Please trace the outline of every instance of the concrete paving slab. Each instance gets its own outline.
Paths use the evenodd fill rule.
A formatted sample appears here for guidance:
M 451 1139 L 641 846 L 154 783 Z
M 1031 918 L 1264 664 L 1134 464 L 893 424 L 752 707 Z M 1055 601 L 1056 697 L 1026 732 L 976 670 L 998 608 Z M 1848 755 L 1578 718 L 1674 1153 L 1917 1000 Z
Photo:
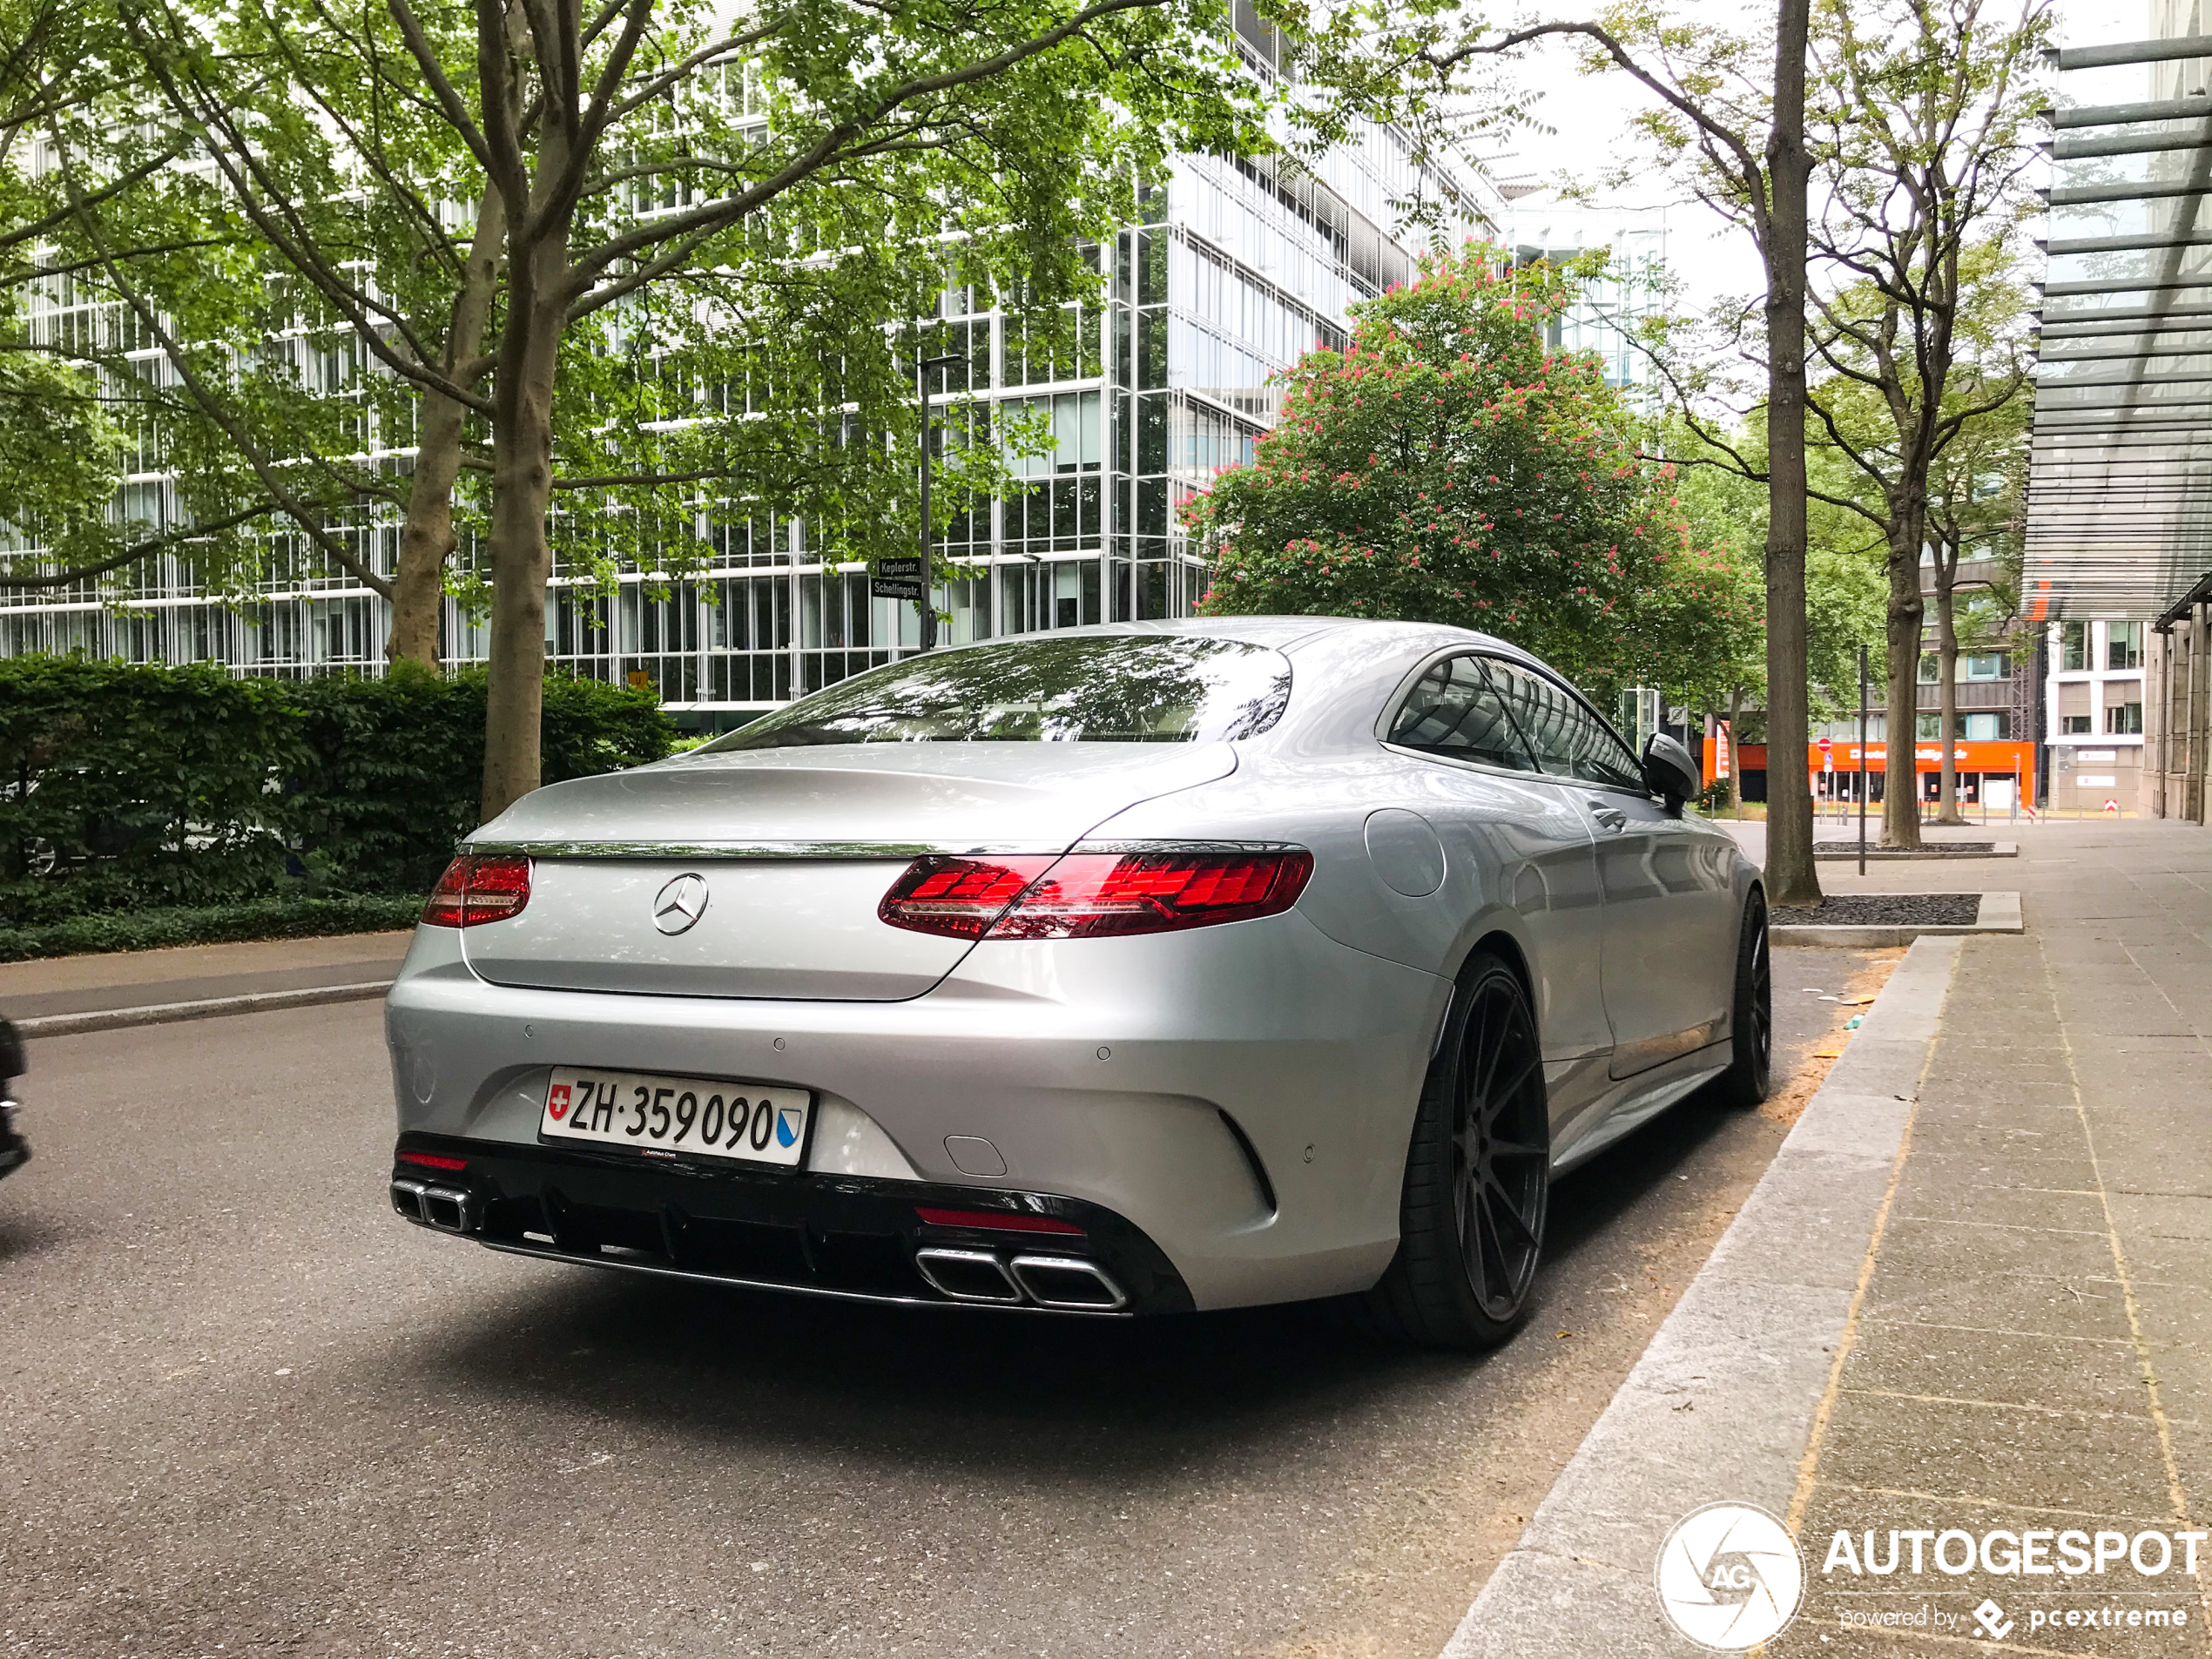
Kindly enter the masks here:
M 1838 1396 L 1822 1457 L 1823 1477 L 1841 1484 L 1925 1491 L 2013 1506 L 2157 1515 L 2171 1514 L 2159 1430 L 2149 1416 L 2093 1415 L 1893 1393 L 1872 1394 L 1847 1387 Z
M 1997 1141 L 1971 1149 L 1942 1150 L 1918 1148 L 1900 1182 L 1900 1195 L 1932 1187 L 1939 1190 L 1946 1183 L 2005 1185 L 2053 1191 L 2096 1191 L 2097 1167 L 2086 1153 L 2059 1140 L 2055 1135 L 2032 1137 L 2049 1144 L 2028 1144 L 2029 1137 L 2017 1135 L 2009 1138 L 2024 1143 L 2010 1146 Z
M 1860 1389 L 1910 1393 L 1924 1388 L 1929 1377 L 1942 1377 L 1945 1387 L 1957 1395 L 2057 1409 L 2080 1408 L 2140 1414 L 2146 1410 L 2146 1385 L 2134 1348 L 2127 1339 L 2053 1341 L 2048 1336 L 1867 1319 L 1862 1325 L 1853 1352 L 1853 1380 Z
M 2126 1304 L 2115 1285 L 2092 1277 L 1977 1276 L 1966 1279 L 1934 1271 L 1917 1274 L 1900 1268 L 1869 1285 L 1868 1306 L 1889 1317 L 1996 1328 L 2056 1336 L 2088 1335 L 2119 1339 L 2128 1337 L 2133 1328 Z
M 2102 1237 L 2106 1217 L 2104 1204 L 2094 1190 L 2061 1191 L 1993 1184 L 1929 1183 L 1917 1180 L 1909 1186 L 1900 1182 L 1893 1214 L 1900 1219 L 1923 1219 L 1968 1225 L 2055 1228 Z
M 2212 1193 L 2153 1193 L 2115 1190 L 2107 1198 L 2114 1222 L 2125 1238 L 2152 1238 L 2212 1239 Z

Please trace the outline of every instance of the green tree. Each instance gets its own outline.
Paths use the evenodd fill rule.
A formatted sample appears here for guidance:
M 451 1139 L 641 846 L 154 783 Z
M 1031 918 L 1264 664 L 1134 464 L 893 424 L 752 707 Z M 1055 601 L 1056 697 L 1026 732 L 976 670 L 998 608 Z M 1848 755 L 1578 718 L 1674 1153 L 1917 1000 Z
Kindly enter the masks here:
M 551 507 L 562 465 L 570 385 L 666 293 L 730 314 L 721 347 L 778 354 L 767 292 L 807 283 L 837 307 L 878 300 L 887 253 L 921 292 L 934 293 L 954 251 L 973 276 L 1006 292 L 1067 293 L 1081 236 L 1130 216 L 1134 179 L 1176 148 L 1257 146 L 1258 87 L 1225 48 L 1224 11 L 1210 0 L 958 0 L 926 8 L 854 7 L 838 0 L 778 0 L 732 14 L 681 0 L 508 0 L 508 4 L 393 0 L 382 12 L 336 15 L 314 0 L 185 8 L 158 0 L 117 0 L 133 44 L 178 119 L 196 132 L 240 212 L 382 370 L 459 408 L 485 441 L 464 462 L 489 483 L 482 556 L 490 590 L 490 685 L 482 809 L 488 818 L 536 786 Z M 343 106 L 323 92 L 284 123 L 268 92 L 304 72 L 320 88 L 349 75 L 394 89 L 386 105 L 435 133 L 428 154 L 453 159 L 454 177 L 435 187 L 375 179 L 374 134 L 341 134 L 342 175 L 388 187 L 428 241 L 433 220 L 452 241 L 444 266 L 480 258 L 487 198 L 496 198 L 498 286 L 479 352 L 423 327 L 408 300 L 367 281 L 319 221 L 341 201 L 314 165 L 294 179 L 280 166 Z M 902 343 L 879 334 L 873 351 L 846 332 L 855 353 L 798 380 L 835 390 L 813 457 L 841 453 L 869 466 L 912 455 L 915 418 Z M 846 529 L 884 523 L 892 496 L 844 497 Z M 465 253 L 441 204 L 475 208 Z M 639 489 L 679 482 L 650 469 L 635 475 Z
M 1669 468 L 1640 458 L 1635 421 L 1593 357 L 1548 351 L 1542 326 L 1574 302 L 1575 279 L 1543 264 L 1500 273 L 1500 251 L 1473 243 L 1455 254 L 1432 256 L 1413 283 L 1358 307 L 1347 349 L 1310 353 L 1288 375 L 1281 420 L 1247 467 L 1230 470 L 1185 512 L 1190 529 L 1208 540 L 1217 563 L 1209 611 L 1328 613 L 1445 622 L 1499 634 L 1539 653 L 1601 698 L 1630 684 L 1662 685 L 1695 704 L 1734 677 L 1757 618 L 1739 566 L 1692 538 Z
M 1815 285 L 1814 349 L 1824 368 L 1810 397 L 1826 442 L 1850 464 L 1862 487 L 1847 496 L 1885 536 L 1889 590 L 1886 711 L 1893 752 L 1915 733 L 1931 475 L 1946 448 L 2020 395 L 2027 385 L 2027 302 L 2015 269 L 2017 227 L 2033 205 L 2025 185 L 2044 92 L 2034 70 L 2051 24 L 2046 0 L 2027 0 L 2006 11 L 1979 0 L 1820 0 L 1813 20 L 1819 70 L 1813 86 L 1813 155 L 1824 187 L 1813 249 L 1831 280 Z M 1892 786 L 1885 796 L 1884 845 L 1919 844 L 1918 787 Z
M 190 145 L 177 133 L 150 130 L 132 87 L 105 59 L 114 43 L 112 14 L 39 3 L 0 6 L 0 510 L 11 545 L 0 557 L 0 586 L 50 590 L 106 577 L 156 554 L 179 549 L 208 566 L 217 583 L 252 541 L 246 527 L 273 509 L 267 493 L 206 442 L 206 432 L 160 433 L 190 413 L 179 388 L 132 365 L 130 352 L 148 344 L 137 331 L 85 307 L 107 298 L 72 231 L 84 206 L 119 216 L 125 227 L 111 252 L 125 261 L 197 262 L 197 280 L 179 286 L 206 320 L 236 309 L 225 290 L 238 252 L 234 241 L 177 212 L 192 181 L 178 165 Z M 169 467 L 176 472 L 179 514 L 147 514 L 144 498 L 116 510 L 123 476 Z M 72 193 L 68 170 L 53 165 L 55 134 L 98 134 L 100 179 Z

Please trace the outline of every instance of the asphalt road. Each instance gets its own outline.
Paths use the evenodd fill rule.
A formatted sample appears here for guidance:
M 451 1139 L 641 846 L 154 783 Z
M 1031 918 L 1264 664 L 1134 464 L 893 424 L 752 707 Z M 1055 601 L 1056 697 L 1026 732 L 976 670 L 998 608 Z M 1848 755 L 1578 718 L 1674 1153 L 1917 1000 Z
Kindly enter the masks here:
M 368 1001 L 55 1039 L 34 1045 L 27 1123 L 37 1156 L 0 1188 L 0 1655 L 529 1655 L 1433 1656 L 1760 1173 L 1784 1130 L 1776 1117 L 1689 1103 L 1561 1185 L 1536 1318 L 1508 1348 L 1479 1361 L 1399 1352 L 1366 1340 L 1326 1311 L 1297 1307 L 1125 1325 L 863 1309 L 669 1285 L 506 1258 L 405 1225 L 385 1207 L 391 1111 L 376 1003 Z M 1792 1062 L 1838 1017 L 1803 987 L 1843 988 L 1856 953 L 1778 951 L 1778 1028 Z

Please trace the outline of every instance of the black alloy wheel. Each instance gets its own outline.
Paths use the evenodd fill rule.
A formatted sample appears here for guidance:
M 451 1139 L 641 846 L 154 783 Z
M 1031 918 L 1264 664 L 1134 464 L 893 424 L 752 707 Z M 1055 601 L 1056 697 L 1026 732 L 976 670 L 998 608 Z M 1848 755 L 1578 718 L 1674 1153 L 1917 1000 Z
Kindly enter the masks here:
M 1444 1039 L 1423 1091 L 1409 1150 L 1398 1255 L 1369 1299 L 1373 1312 L 1393 1334 L 1423 1345 L 1463 1351 L 1490 1347 L 1507 1339 L 1525 1318 L 1541 1255 L 1548 1201 L 1550 1157 L 1548 1099 L 1534 1017 L 1519 978 L 1501 960 L 1481 954 L 1460 977 Z
M 1767 907 L 1762 893 L 1754 888 L 1746 905 L 1739 936 L 1732 1004 L 1731 1063 L 1716 1085 L 1728 1103 L 1741 1108 L 1755 1107 L 1767 1098 L 1771 1089 L 1772 987 Z

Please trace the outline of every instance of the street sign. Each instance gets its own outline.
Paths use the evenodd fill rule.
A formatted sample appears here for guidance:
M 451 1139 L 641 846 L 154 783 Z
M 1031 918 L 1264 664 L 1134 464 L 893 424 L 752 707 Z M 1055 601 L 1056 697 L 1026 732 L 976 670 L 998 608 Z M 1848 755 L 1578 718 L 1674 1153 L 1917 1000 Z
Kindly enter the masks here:
M 1824 757 L 1831 756 L 1832 751 L 1832 741 L 1827 736 L 1824 736 L 1817 740 L 1817 746 Z
M 2103 804 L 2102 811 L 2107 813 L 2117 816 L 2120 811 L 2119 805 L 2115 798 L 2107 798 Z
M 922 578 L 922 561 L 918 557 L 886 557 L 878 560 L 870 582 L 871 597 L 903 601 L 920 601 L 925 597 Z

